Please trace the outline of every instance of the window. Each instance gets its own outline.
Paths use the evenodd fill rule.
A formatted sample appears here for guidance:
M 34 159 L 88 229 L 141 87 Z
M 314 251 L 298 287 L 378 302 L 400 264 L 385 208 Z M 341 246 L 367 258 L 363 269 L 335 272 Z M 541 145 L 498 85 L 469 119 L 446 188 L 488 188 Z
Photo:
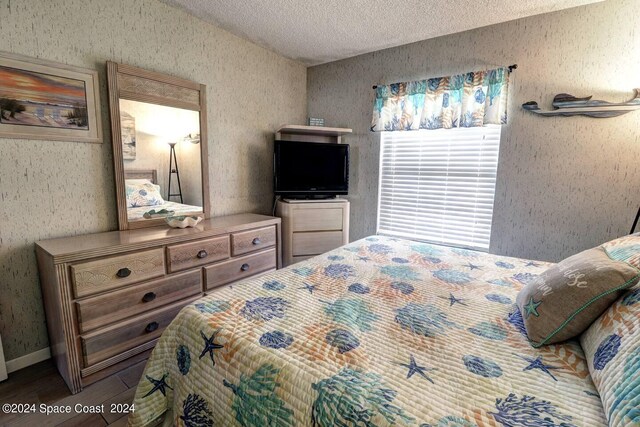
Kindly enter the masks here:
M 491 125 L 482 127 L 390 132 L 381 132 L 381 143 L 377 233 L 382 234 L 455 246 L 484 250 L 489 250 L 501 126 Z

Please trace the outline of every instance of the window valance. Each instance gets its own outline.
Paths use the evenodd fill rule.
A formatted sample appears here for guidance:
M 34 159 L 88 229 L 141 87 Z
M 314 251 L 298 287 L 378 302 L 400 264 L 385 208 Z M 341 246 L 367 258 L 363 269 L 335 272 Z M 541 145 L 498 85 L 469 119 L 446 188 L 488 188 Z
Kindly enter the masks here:
M 488 124 L 507 124 L 507 103 L 509 72 L 508 66 L 490 70 L 470 72 L 464 74 L 377 86 L 371 128 L 373 132 L 484 126 Z

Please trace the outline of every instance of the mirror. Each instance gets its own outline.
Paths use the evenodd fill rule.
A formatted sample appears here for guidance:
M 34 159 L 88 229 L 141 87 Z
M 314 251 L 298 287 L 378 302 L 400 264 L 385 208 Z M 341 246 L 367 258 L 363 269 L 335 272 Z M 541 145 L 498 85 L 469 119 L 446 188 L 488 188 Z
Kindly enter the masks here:
M 209 213 L 206 152 L 206 110 L 204 86 L 170 76 L 109 62 L 108 67 L 109 88 L 119 225 L 121 230 L 165 224 L 164 218 L 169 215 L 195 215 L 207 217 Z
M 199 112 L 124 99 L 119 100 L 126 199 L 128 222 L 143 221 L 158 215 L 151 213 L 165 210 L 176 215 L 192 215 L 203 214 L 201 176 Z

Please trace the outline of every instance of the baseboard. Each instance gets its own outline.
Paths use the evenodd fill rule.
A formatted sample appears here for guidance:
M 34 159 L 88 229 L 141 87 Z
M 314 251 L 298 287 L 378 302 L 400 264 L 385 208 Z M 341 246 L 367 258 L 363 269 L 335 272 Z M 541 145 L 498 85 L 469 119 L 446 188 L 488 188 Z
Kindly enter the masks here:
M 10 360 L 6 362 L 6 369 L 8 373 L 14 372 L 21 369 L 48 359 L 51 357 L 50 347 L 47 347 L 32 353 Z

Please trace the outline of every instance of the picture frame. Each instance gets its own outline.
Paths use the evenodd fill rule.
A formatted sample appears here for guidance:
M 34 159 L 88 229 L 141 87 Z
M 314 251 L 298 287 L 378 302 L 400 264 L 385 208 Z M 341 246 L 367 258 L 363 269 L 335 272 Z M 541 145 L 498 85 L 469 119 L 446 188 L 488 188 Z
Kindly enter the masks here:
M 136 160 L 136 136 L 135 117 L 125 111 L 121 111 L 120 117 L 121 121 L 122 146 L 123 160 Z
M 10 138 L 102 143 L 102 125 L 99 96 L 99 81 L 97 71 L 0 51 L 0 138 Z

